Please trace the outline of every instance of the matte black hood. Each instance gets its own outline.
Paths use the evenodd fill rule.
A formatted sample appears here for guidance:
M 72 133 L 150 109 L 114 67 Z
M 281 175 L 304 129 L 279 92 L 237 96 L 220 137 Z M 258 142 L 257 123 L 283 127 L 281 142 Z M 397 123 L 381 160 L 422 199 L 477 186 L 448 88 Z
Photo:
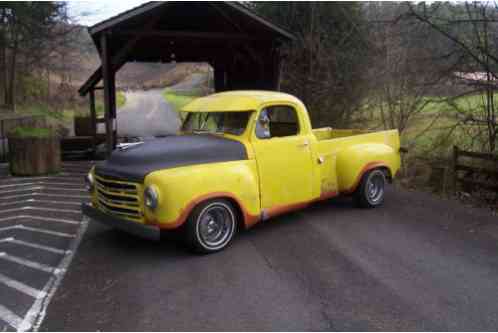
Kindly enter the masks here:
M 95 170 L 97 174 L 141 182 L 143 181 L 147 174 L 157 170 L 199 164 L 242 160 L 247 159 L 247 154 L 244 145 L 240 142 L 212 135 L 182 135 L 155 139 L 130 147 L 124 150 L 115 150 L 108 160 L 97 164 Z

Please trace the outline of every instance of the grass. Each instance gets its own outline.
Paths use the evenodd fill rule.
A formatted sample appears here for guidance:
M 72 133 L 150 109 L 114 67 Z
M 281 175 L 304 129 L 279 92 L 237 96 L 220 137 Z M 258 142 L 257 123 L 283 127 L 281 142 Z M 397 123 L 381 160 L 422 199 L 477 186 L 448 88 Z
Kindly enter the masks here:
M 400 184 L 409 188 L 425 189 L 444 194 L 451 186 L 452 147 L 457 146 L 463 150 L 480 151 L 486 151 L 486 136 L 483 126 L 464 122 L 465 118 L 471 115 L 482 118 L 481 110 L 485 104 L 485 95 L 476 94 L 459 97 L 449 102 L 442 99 L 428 96 L 426 101 L 431 101 L 408 122 L 408 127 L 400 134 L 401 145 L 408 148 L 408 153 L 402 155 L 402 170 L 400 180 Z M 368 128 L 375 130 L 382 130 L 382 125 L 380 107 L 375 105 L 366 105 L 358 115 L 355 127 Z M 441 169 L 446 170 L 442 175 L 437 174 Z M 495 102 L 498 102 L 497 96 Z
M 165 88 L 163 92 L 163 96 L 167 102 L 171 104 L 176 112 L 180 112 L 181 108 L 202 95 L 200 91 L 196 90 L 186 91 L 174 91 L 169 88 Z
M 47 128 L 42 128 L 22 127 L 18 127 L 11 131 L 10 134 L 11 135 L 18 138 L 48 138 L 52 136 L 53 136 L 53 131 Z
M 63 105 L 56 107 L 40 103 L 39 104 L 23 105 L 17 106 L 16 111 L 17 114 L 32 116 L 44 116 L 49 127 L 64 129 L 69 133 L 72 126 L 74 117 L 88 117 L 90 113 L 87 100 L 82 100 L 78 102 L 66 103 Z M 126 98 L 124 92 L 118 91 L 116 95 L 116 104 L 119 109 L 126 104 Z M 97 117 L 102 117 L 104 114 L 104 107 L 102 98 L 96 98 L 96 109 Z M 32 132 L 26 131 L 22 128 L 20 134 L 27 134 L 31 133 L 37 135 L 36 131 Z M 43 135 L 41 132 L 37 134 Z
M 200 90 L 180 91 L 176 91 L 169 88 L 165 88 L 163 92 L 163 96 L 166 101 L 173 107 L 174 111 L 178 113 L 181 120 L 184 121 L 186 117 L 186 113 L 180 111 L 183 107 L 195 99 L 203 95 Z
M 116 96 L 116 104 L 117 108 L 120 108 L 124 106 L 126 102 L 126 98 L 124 93 L 121 91 L 117 91 Z M 103 100 L 99 99 L 97 100 L 96 101 L 96 107 L 95 105 L 97 117 L 103 117 L 104 115 L 104 104 Z
M 471 150 L 482 150 L 482 140 L 472 138 L 478 136 L 479 126 L 462 123 L 459 119 L 465 118 L 469 114 L 477 114 L 483 103 L 486 95 L 477 94 L 464 96 L 458 98 L 449 103 L 436 98 L 427 97 L 427 100 L 435 100 L 428 103 L 409 123 L 408 128 L 404 130 L 401 136 L 402 145 L 410 147 L 410 155 L 415 155 L 430 158 L 438 157 L 439 158 L 449 155 L 454 144 L 461 148 Z M 367 106 L 366 111 L 367 116 L 370 120 L 366 124 L 362 122 L 361 126 L 377 129 L 381 128 L 381 114 L 379 108 Z M 498 104 L 498 95 L 495 100 Z
M 54 109 L 46 105 L 40 104 L 35 105 L 19 106 L 15 112 L 25 115 L 44 116 L 50 119 L 61 121 L 67 123 L 72 121 L 75 116 L 89 116 L 89 106 L 80 106 L 70 105 L 69 107 L 65 107 L 58 111 L 54 111 Z M 126 98 L 124 92 L 118 91 L 116 95 L 116 104 L 118 109 L 124 106 L 126 102 Z M 104 104 L 102 99 L 96 99 L 96 109 L 97 117 L 101 117 L 104 116 Z

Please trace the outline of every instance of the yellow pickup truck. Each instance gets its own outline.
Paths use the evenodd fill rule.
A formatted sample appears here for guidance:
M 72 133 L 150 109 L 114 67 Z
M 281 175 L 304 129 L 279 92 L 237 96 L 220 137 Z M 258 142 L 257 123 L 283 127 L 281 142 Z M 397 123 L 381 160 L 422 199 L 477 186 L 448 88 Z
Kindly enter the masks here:
M 312 129 L 306 108 L 298 98 L 284 93 L 264 91 L 230 91 L 195 99 L 181 110 L 187 115 L 178 135 L 122 146 L 115 150 L 109 159 L 95 165 L 86 178 L 87 186 L 91 194 L 91 204 L 82 205 L 83 213 L 94 220 L 148 239 L 159 239 L 161 230 L 181 229 L 190 248 L 201 253 L 220 251 L 231 242 L 236 232 L 283 213 L 303 208 L 314 202 L 343 194 L 352 195 L 359 207 L 375 207 L 382 204 L 385 194 L 385 184 L 395 176 L 400 166 L 400 144 L 397 130 L 375 132 L 326 128 Z

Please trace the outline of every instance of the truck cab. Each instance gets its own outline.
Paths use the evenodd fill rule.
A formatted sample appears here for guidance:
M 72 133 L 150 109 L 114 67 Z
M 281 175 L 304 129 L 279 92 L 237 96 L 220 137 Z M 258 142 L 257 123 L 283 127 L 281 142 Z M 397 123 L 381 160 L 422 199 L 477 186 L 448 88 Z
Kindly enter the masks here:
M 393 178 L 400 167 L 399 148 L 399 136 L 397 130 L 377 132 L 361 130 L 337 130 L 330 128 L 312 129 L 307 109 L 300 100 L 288 94 L 264 91 L 235 91 L 216 94 L 196 99 L 182 109 L 186 117 L 178 136 L 159 139 L 113 153 L 109 160 L 95 166 L 88 176 L 89 189 L 92 193 L 92 205 L 83 206 L 84 212 L 94 219 L 148 238 L 157 238 L 158 230 L 183 228 L 189 247 L 201 252 L 214 252 L 224 248 L 229 244 L 238 229 L 248 228 L 257 223 L 286 212 L 306 207 L 314 202 L 343 194 L 352 194 L 360 207 L 377 207 L 383 203 L 385 183 Z M 136 199 L 134 208 L 130 210 L 128 201 L 119 195 L 120 188 L 112 184 L 130 185 Z

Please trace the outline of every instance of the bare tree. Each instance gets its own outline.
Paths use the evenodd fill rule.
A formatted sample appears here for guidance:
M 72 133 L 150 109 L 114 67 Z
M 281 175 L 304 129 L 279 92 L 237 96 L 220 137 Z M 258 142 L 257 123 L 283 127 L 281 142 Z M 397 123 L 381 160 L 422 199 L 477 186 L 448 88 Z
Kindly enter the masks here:
M 485 139 L 483 148 L 493 152 L 496 148 L 498 129 L 496 109 L 494 103 L 494 95 L 497 88 L 496 81 L 498 77 L 498 46 L 496 42 L 498 37 L 496 29 L 498 21 L 498 13 L 496 5 L 492 6 L 489 2 L 468 2 L 450 11 L 440 4 L 434 4 L 427 6 L 424 2 L 416 6 L 408 3 L 409 12 L 411 16 L 448 40 L 457 48 L 461 56 L 465 60 L 459 70 L 456 79 L 460 85 L 465 85 L 471 93 L 481 93 L 484 97 L 480 105 L 472 109 L 463 110 L 454 104 L 455 109 L 462 123 L 476 127 L 472 132 Z
M 68 32 L 63 27 L 67 20 L 66 4 L 62 2 L 7 2 L 0 2 L 0 16 L 2 20 L 1 34 L 2 48 L 2 59 L 5 76 L 3 87 L 4 91 L 4 103 L 10 105 L 15 105 L 17 96 L 16 89 L 23 86 L 23 79 L 30 75 L 35 70 L 41 69 L 58 44 L 59 38 Z

